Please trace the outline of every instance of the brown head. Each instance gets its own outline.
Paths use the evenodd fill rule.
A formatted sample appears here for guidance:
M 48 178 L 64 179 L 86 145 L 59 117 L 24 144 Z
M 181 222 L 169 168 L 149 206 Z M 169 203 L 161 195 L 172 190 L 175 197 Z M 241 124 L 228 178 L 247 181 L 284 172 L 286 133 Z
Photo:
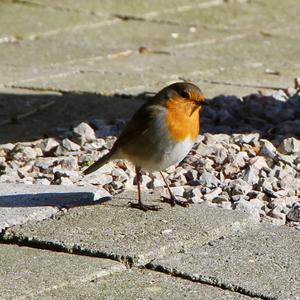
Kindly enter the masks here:
M 165 106 L 167 110 L 166 121 L 169 131 L 174 140 L 179 141 L 183 140 L 188 137 L 195 140 L 199 133 L 200 127 L 199 113 L 203 105 L 206 105 L 205 99 L 201 90 L 194 84 L 187 82 L 177 82 L 166 87 L 156 95 L 156 99 L 160 101 L 161 105 Z
M 158 98 L 168 101 L 171 99 L 175 100 L 182 101 L 188 105 L 196 106 L 201 107 L 201 105 L 206 105 L 205 99 L 201 90 L 201 89 L 192 83 L 188 82 L 178 82 L 170 85 L 161 90 L 156 96 Z

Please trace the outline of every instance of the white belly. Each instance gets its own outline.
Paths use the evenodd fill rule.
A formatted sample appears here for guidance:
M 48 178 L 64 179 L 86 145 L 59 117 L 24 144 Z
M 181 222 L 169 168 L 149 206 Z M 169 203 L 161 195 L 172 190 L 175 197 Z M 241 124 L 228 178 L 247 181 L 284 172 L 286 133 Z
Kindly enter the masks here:
M 169 145 L 165 148 L 160 148 L 158 152 L 161 155 L 149 156 L 148 155 L 147 159 L 140 160 L 136 158 L 129 158 L 135 165 L 139 165 L 143 169 L 150 172 L 157 171 L 162 171 L 173 165 L 178 163 L 182 161 L 186 156 L 189 152 L 193 146 L 194 142 L 189 138 L 186 139 L 173 145 Z
M 175 144 L 166 151 L 161 162 L 161 170 L 163 170 L 173 165 L 182 161 L 187 155 L 193 146 L 194 142 L 191 138 L 188 138 L 184 140 Z

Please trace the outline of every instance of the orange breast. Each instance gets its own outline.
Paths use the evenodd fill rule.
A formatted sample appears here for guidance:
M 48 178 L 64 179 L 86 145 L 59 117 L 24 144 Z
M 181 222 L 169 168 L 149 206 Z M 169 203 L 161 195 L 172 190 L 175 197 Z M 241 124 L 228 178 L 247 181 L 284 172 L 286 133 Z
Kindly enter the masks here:
M 199 111 L 201 109 L 190 102 L 179 99 L 173 99 L 168 101 L 166 105 L 167 111 L 166 115 L 166 119 L 167 127 L 169 131 L 172 138 L 177 141 L 182 141 L 189 137 L 194 140 L 196 139 L 199 133 L 200 128 L 199 123 Z

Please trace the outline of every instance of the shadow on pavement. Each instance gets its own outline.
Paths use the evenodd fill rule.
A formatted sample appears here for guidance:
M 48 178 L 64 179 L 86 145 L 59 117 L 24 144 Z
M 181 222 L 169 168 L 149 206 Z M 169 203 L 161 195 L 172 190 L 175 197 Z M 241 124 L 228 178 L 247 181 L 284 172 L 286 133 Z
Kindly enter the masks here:
M 54 94 L 0 94 L 0 144 L 11 142 L 13 143 L 18 142 L 31 141 L 35 139 L 58 135 L 56 128 L 69 128 L 77 125 L 81 122 L 90 120 L 94 118 L 100 119 L 111 120 L 118 118 L 129 118 L 144 102 L 147 96 L 144 94 L 134 96 L 120 95 L 104 96 L 91 93 L 72 93 Z
M 93 193 L 85 192 L 68 192 L 64 193 L 47 193 L 27 194 L 5 195 L 4 196 L 0 195 L 0 207 L 34 207 L 51 206 L 61 208 L 69 208 L 79 206 L 84 206 L 97 205 L 107 201 L 111 200 L 111 197 L 104 197 L 96 201 L 93 200 Z
M 146 93 L 134 96 L 122 95 L 103 96 L 91 93 L 75 93 L 71 92 L 60 94 L 0 94 L 0 144 L 11 142 L 31 141 L 38 138 L 53 136 L 58 134 L 57 128 L 64 128 L 69 129 L 83 121 L 88 122 L 96 118 L 109 121 L 118 118 L 128 119 L 150 96 Z M 242 99 L 235 96 L 219 96 L 209 100 L 210 105 L 201 113 L 201 133 L 224 133 L 228 134 L 239 133 L 250 133 L 257 132 L 264 138 L 272 140 L 280 140 L 287 137 L 300 137 L 300 95 L 296 94 L 289 98 L 281 94 L 276 97 L 253 94 Z

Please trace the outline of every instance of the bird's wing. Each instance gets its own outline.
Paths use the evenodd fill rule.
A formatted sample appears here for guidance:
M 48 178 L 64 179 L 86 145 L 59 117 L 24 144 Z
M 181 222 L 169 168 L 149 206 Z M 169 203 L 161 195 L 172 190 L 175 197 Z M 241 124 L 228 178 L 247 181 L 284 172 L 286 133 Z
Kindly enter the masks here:
M 146 133 L 150 128 L 153 124 L 153 119 L 157 118 L 157 114 L 159 114 L 163 108 L 162 106 L 155 103 L 152 104 L 146 103 L 134 114 L 132 118 L 124 129 L 119 137 L 115 143 L 111 151 L 115 151 L 121 148 L 131 141 L 137 137 Z

